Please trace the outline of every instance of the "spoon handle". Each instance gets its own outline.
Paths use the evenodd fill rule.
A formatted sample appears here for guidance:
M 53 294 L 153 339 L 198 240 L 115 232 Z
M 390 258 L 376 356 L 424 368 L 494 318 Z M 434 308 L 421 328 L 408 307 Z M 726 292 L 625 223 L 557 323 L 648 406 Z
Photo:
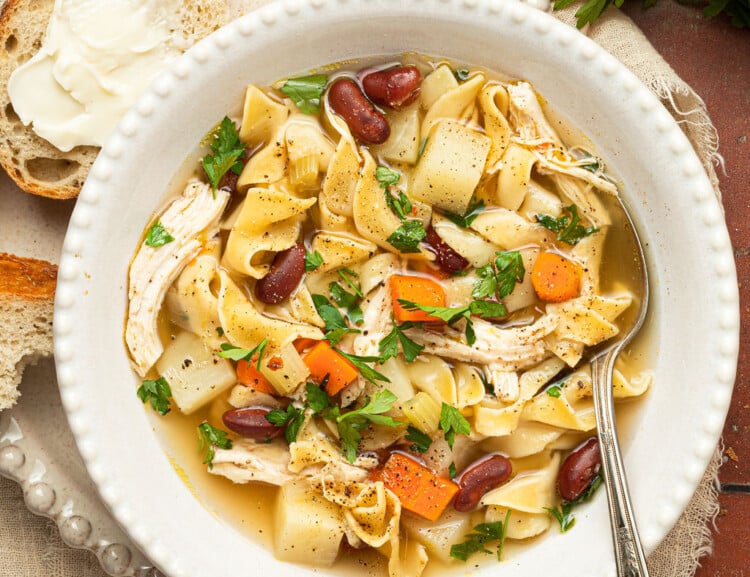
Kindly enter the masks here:
M 612 390 L 613 369 L 620 347 L 616 347 L 592 362 L 593 395 L 603 473 L 603 481 L 606 489 L 618 577 L 648 577 L 649 574 L 634 517 L 619 445 L 614 413 L 614 406 Z

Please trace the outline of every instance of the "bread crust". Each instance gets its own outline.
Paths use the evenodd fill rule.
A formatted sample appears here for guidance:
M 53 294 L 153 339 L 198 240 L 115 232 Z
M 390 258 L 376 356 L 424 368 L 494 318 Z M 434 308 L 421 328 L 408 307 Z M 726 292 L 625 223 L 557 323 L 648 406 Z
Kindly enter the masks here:
M 40 301 L 52 301 L 54 297 L 57 273 L 57 266 L 46 261 L 36 259 L 20 257 L 0 252 L 0 298 L 6 299 L 10 298 L 27 302 Z

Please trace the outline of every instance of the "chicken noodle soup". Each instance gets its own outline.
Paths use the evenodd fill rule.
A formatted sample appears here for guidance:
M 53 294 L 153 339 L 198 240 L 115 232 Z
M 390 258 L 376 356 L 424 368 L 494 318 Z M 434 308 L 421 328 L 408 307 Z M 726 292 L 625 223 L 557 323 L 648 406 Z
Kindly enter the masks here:
M 501 558 L 504 540 L 526 540 L 556 527 L 563 531 L 572 526 L 574 505 L 589 496 L 601 480 L 587 351 L 619 333 L 618 320 L 636 308 L 626 245 L 605 240 L 627 236 L 607 207 L 617 188 L 591 151 L 566 145 L 545 115 L 540 95 L 524 80 L 502 81 L 483 70 L 458 69 L 445 62 L 410 57 L 405 61 L 287 79 L 272 87 L 247 86 L 241 120 L 225 118 L 206 139 L 206 155 L 182 193 L 150 225 L 131 265 L 126 339 L 135 369 L 143 380 L 137 395 L 157 412 L 196 415 L 206 472 L 240 483 L 276 487 L 272 526 L 274 555 L 283 560 L 319 566 L 334 565 L 344 546 L 383 555 L 390 577 L 419 576 L 431 560 L 457 563 L 489 551 Z M 641 396 L 650 384 L 649 374 L 621 363 L 613 381 L 615 399 Z

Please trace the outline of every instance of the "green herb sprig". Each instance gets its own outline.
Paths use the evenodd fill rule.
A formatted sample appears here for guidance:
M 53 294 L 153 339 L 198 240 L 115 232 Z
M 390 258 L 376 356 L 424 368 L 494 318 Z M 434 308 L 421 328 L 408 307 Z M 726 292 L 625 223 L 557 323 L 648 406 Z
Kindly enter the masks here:
M 268 343 L 268 339 L 264 338 L 257 346 L 252 349 L 246 349 L 232 345 L 228 343 L 222 343 L 221 346 L 222 350 L 217 353 L 220 357 L 236 361 L 243 360 L 247 361 L 248 363 L 252 362 L 253 357 L 257 354 L 257 358 L 256 369 L 260 370 L 263 354 Z
M 537 214 L 536 217 L 538 222 L 543 226 L 553 232 L 557 233 L 557 240 L 570 245 L 575 245 L 584 238 L 599 231 L 597 227 L 585 227 L 580 224 L 581 219 L 578 213 L 578 207 L 574 204 L 564 208 L 565 213 L 561 216 L 557 218 L 547 215 Z
M 172 395 L 170 385 L 164 377 L 160 377 L 155 380 L 144 380 L 138 389 L 137 394 L 140 400 L 145 404 L 148 400 L 154 410 L 163 416 L 170 412 L 171 397 Z
M 148 246 L 155 248 L 159 247 L 174 241 L 175 239 L 164 227 L 158 219 L 149 229 L 146 236 L 145 243 Z
M 483 523 L 475 526 L 472 533 L 467 534 L 463 543 L 451 545 L 450 556 L 459 560 L 467 561 L 470 556 L 477 552 L 482 552 L 488 554 L 494 553 L 486 547 L 487 544 L 494 541 L 498 542 L 496 553 L 498 561 L 502 560 L 502 554 L 506 537 L 511 514 L 511 510 L 508 510 L 504 520 L 490 523 Z
M 503 303 L 484 300 L 476 300 L 467 305 L 459 307 L 440 307 L 423 305 L 403 299 L 398 299 L 399 304 L 406 310 L 421 310 L 445 322 L 451 326 L 460 320 L 465 318 L 465 333 L 467 342 L 471 347 L 476 341 L 476 336 L 474 332 L 471 315 L 477 315 L 483 318 L 494 318 L 506 316 L 507 311 Z
M 213 460 L 215 456 L 215 448 L 228 449 L 232 449 L 232 440 L 227 437 L 227 432 L 214 427 L 207 422 L 203 422 L 198 427 L 199 445 L 200 449 L 204 454 L 203 464 L 208 464 L 210 470 L 213 468 Z
M 319 113 L 320 109 L 320 100 L 327 84 L 327 76 L 323 74 L 316 74 L 307 76 L 288 79 L 280 89 L 281 92 L 292 99 L 300 111 L 306 114 L 314 115 Z
M 211 134 L 210 148 L 213 153 L 203 157 L 201 163 L 214 192 L 217 190 L 221 178 L 230 170 L 236 174 L 240 174 L 243 168 L 243 163 L 241 159 L 244 153 L 244 145 L 239 138 L 239 133 L 231 119 L 225 116 L 219 125 Z
M 404 356 L 407 362 L 413 362 L 425 347 L 415 342 L 404 333 L 404 330 L 415 327 L 421 328 L 421 323 L 407 321 L 399 325 L 393 320 L 393 327 L 390 333 L 379 342 L 379 350 L 381 357 L 381 362 L 398 355 L 400 343 Z

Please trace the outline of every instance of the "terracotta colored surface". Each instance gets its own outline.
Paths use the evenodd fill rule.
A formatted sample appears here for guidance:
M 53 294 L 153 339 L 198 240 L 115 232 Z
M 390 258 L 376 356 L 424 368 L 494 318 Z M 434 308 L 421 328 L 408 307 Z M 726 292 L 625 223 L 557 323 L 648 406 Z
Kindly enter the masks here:
M 714 533 L 714 553 L 704 560 L 695 577 L 750 577 L 750 441 L 750 295 L 746 287 L 750 286 L 750 29 L 734 29 L 725 19 L 706 20 L 698 9 L 680 5 L 670 0 L 660 0 L 654 8 L 643 10 L 639 1 L 627 2 L 624 9 L 641 28 L 656 48 L 675 70 L 704 100 L 719 134 L 720 151 L 725 161 L 725 170 L 720 172 L 721 187 L 729 230 L 734 248 L 740 286 L 741 310 L 741 345 L 736 387 L 724 431 L 725 463 L 719 472 L 722 485 L 721 510 Z

